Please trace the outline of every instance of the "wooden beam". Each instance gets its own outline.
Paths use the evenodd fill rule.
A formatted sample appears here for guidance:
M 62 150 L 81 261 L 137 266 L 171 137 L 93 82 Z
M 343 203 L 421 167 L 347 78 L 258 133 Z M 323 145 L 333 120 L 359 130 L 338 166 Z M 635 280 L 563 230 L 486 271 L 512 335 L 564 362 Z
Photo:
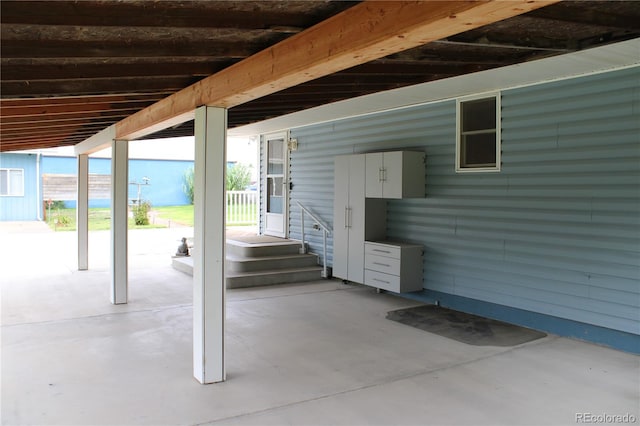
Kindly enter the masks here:
M 116 78 L 159 76 L 209 76 L 233 63 L 231 59 L 226 61 L 190 62 L 188 57 L 184 62 L 156 62 L 151 65 L 147 63 L 127 64 L 104 64 L 96 59 L 96 63 L 67 65 L 57 64 L 8 64 L 2 63 L 2 81 L 8 81 L 43 80 L 50 81 L 60 79 Z
M 123 2 L 74 0 L 72 1 L 39 1 L 6 1 L 0 2 L 2 23 L 15 23 L 41 25 L 96 26 L 137 26 L 187 28 L 237 28 L 260 29 L 268 28 L 278 31 L 280 27 L 307 27 L 317 14 L 330 14 L 350 6 L 352 2 L 342 1 L 333 2 L 319 1 L 278 2 L 273 0 L 254 2 L 237 1 L 231 10 L 224 1 L 131 1 Z
M 151 76 L 146 78 L 140 77 L 86 79 L 47 81 L 1 81 L 0 86 L 1 96 L 54 96 L 59 93 L 72 93 L 77 95 L 103 93 L 119 93 L 126 91 L 130 93 L 157 90 L 175 92 L 198 80 L 198 77 Z
M 198 82 L 154 104 L 116 124 L 117 139 L 134 139 L 193 118 L 193 111 L 197 106 L 204 105 L 230 108 L 292 86 L 430 42 L 514 16 L 554 3 L 559 0 L 473 1 L 367 1 L 357 5 L 209 77 Z
M 0 99 L 0 111 L 4 117 L 5 108 L 26 108 L 50 106 L 83 105 L 88 105 L 98 103 L 123 103 L 132 102 L 136 103 L 141 102 L 155 102 L 171 94 L 171 92 L 155 92 L 151 93 L 122 94 L 114 95 L 97 95 L 75 96 L 61 96 L 54 98 L 47 97 L 39 98 L 20 98 Z

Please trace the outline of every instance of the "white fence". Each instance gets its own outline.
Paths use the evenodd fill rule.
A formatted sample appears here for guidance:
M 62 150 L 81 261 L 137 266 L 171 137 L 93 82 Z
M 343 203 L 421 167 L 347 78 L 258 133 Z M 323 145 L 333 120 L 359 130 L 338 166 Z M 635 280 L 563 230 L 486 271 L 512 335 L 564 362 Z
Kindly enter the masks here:
M 258 221 L 258 191 L 226 191 L 226 221 L 227 225 L 235 226 L 242 225 L 257 225 Z

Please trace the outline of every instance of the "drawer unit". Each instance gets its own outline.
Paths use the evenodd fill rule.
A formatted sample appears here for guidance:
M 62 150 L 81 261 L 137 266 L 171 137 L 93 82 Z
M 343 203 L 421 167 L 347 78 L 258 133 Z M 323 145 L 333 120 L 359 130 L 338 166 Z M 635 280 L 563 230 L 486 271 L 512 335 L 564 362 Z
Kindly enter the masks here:
M 365 269 L 396 275 L 400 275 L 401 262 L 398 256 L 397 260 L 396 258 L 387 257 L 365 253 Z
M 365 269 L 365 284 L 373 287 L 389 291 L 395 292 L 399 292 L 400 284 L 400 275 L 392 275 L 370 270 Z
M 398 244 L 393 245 L 386 243 L 371 242 L 365 241 L 365 255 L 376 255 L 399 259 L 401 255 L 401 247 L 397 245 Z
M 364 284 L 377 288 L 398 293 L 416 291 L 423 289 L 422 276 L 422 266 L 423 246 L 394 242 L 373 242 L 365 241 L 365 259 Z

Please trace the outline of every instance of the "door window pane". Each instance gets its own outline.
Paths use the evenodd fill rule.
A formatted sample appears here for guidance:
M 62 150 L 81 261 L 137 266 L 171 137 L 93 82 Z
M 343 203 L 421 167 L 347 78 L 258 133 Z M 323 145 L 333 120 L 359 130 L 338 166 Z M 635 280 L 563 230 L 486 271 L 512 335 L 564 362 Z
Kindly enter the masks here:
M 277 139 L 273 140 L 268 140 L 268 161 L 267 174 L 284 174 L 284 154 L 283 156 L 284 140 L 282 139 Z

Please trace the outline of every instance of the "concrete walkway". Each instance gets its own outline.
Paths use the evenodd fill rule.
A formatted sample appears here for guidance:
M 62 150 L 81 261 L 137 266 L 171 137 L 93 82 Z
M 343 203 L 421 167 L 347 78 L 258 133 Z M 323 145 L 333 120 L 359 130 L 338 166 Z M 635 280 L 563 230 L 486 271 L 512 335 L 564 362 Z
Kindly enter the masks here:
M 228 382 L 204 386 L 192 379 L 192 296 L 191 277 L 171 269 L 170 258 L 184 230 L 146 230 L 130 232 L 130 304 L 114 306 L 108 302 L 108 232 L 91 232 L 90 271 L 75 271 L 75 233 L 36 232 L 8 233 L 0 228 L 0 282 L 2 286 L 2 425 L 192 425 L 209 424 L 232 425 L 506 425 L 529 424 L 573 425 L 587 422 L 588 416 L 623 416 L 640 424 L 640 357 L 582 342 L 551 336 L 523 345 L 506 348 L 471 346 L 386 320 L 386 312 L 416 303 L 360 286 L 347 286 L 335 281 L 227 291 L 226 351 Z

